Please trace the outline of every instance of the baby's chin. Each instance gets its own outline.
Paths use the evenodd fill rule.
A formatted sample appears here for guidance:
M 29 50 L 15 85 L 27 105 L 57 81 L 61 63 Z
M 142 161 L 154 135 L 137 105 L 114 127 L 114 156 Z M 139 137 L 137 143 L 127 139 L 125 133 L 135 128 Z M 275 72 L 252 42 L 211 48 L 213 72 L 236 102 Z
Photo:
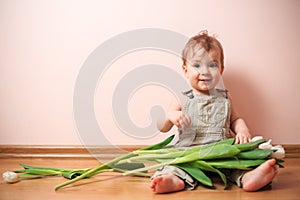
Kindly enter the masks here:
M 207 91 L 208 92 L 214 89 L 214 86 L 213 86 L 209 84 L 198 84 L 198 89 L 201 91 Z
M 199 94 L 203 94 L 208 95 L 210 94 L 210 90 L 206 89 L 196 89 L 195 92 Z

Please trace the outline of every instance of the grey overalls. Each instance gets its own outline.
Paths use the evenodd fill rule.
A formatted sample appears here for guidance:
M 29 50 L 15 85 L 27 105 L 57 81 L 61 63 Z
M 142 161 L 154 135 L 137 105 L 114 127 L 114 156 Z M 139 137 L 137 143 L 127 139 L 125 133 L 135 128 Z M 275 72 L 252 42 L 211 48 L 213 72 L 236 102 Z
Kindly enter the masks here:
M 212 94 L 208 95 L 198 94 L 193 94 L 191 90 L 184 93 L 189 97 L 183 107 L 183 112 L 188 115 L 191 119 L 191 123 L 190 127 L 186 130 L 179 129 L 179 140 L 176 146 L 181 147 L 188 147 L 196 145 L 201 145 L 210 143 L 225 139 L 231 137 L 230 132 L 230 120 L 231 112 L 230 101 L 227 96 L 227 90 L 216 90 Z
M 188 148 L 188 147 L 206 144 L 232 137 L 230 133 L 230 122 L 231 110 L 230 101 L 228 98 L 226 90 L 218 90 L 218 89 L 209 95 L 197 94 L 193 94 L 191 90 L 184 93 L 188 98 L 186 102 L 183 107 L 183 112 L 188 115 L 191 119 L 191 123 L 190 127 L 186 130 L 179 129 L 179 140 L 174 146 L 180 148 Z M 167 174 L 172 173 L 184 180 L 186 184 L 186 189 L 194 189 L 197 185 L 197 181 L 195 180 L 188 174 L 182 170 L 173 166 L 164 166 L 156 171 L 152 178 L 163 174 Z M 228 178 L 235 181 L 240 187 L 241 185 L 240 180 L 243 172 L 237 172 L 236 169 L 234 173 L 230 173 Z

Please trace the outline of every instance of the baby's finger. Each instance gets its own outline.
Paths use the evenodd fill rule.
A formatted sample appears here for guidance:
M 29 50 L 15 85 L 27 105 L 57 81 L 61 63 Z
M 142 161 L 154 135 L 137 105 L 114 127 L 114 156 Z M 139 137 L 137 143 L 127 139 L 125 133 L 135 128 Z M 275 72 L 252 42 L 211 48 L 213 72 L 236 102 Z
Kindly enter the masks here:
M 181 117 L 179 121 L 180 123 L 180 127 L 184 130 L 186 130 L 187 126 L 186 128 L 186 123 L 184 118 Z
M 184 115 L 186 122 L 186 123 L 189 127 L 191 123 L 191 118 L 186 114 L 184 114 Z
M 190 125 L 191 121 L 189 117 L 187 115 L 183 114 L 181 117 L 181 126 L 185 131 Z
M 236 136 L 235 139 L 235 144 L 239 144 L 240 141 L 238 136 Z
M 246 137 L 243 138 L 243 143 L 247 143 L 248 142 L 248 138 Z
M 180 126 L 181 123 L 180 121 L 181 120 L 177 121 L 173 124 L 179 128 L 181 128 L 181 124 Z
M 240 136 L 239 141 L 241 144 L 249 142 L 251 140 L 246 136 Z
M 251 137 L 247 137 L 247 142 L 251 142 Z

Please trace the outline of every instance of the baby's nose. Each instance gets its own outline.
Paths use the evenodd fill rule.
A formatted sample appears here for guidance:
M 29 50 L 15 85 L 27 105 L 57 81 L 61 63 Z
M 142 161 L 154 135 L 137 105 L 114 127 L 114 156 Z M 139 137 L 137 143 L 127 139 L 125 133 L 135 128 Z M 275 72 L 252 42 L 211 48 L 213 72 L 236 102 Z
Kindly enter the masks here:
M 199 67 L 197 71 L 198 71 L 199 74 L 208 74 L 209 72 L 209 70 L 207 66 L 203 65 L 204 66 Z

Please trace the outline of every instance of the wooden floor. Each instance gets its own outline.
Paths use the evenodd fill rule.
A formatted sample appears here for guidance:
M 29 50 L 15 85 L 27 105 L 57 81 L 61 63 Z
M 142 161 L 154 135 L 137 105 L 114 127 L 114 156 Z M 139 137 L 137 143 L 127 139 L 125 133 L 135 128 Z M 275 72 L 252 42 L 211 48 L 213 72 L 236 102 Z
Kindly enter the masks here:
M 205 199 L 203 200 L 212 199 L 216 200 L 231 199 L 231 200 L 238 199 L 273 199 L 271 200 L 282 199 L 287 200 L 291 199 L 300 200 L 300 158 L 287 158 L 284 164 L 286 168 L 280 169 L 279 173 L 273 182 L 272 186 L 258 192 L 245 192 L 233 184 L 229 190 L 222 190 L 222 183 L 216 183 L 216 189 L 210 189 L 199 186 L 196 190 L 190 191 L 185 191 L 169 194 L 154 194 L 149 188 L 149 178 L 133 177 L 126 177 L 115 174 L 104 174 L 96 176 L 90 179 L 86 179 L 75 184 L 54 192 L 54 186 L 67 180 L 61 177 L 55 177 L 22 181 L 17 183 L 11 184 L 4 183 L 1 179 L 0 186 L 0 200 L 16 200 L 20 199 L 25 200 L 45 199 L 49 200 L 53 199 L 57 200 L 82 199 L 88 200 L 93 199 L 131 199 L 129 200 L 165 199 L 165 198 L 174 200 L 179 199 Z M 17 165 L 20 163 L 39 166 L 47 166 L 69 168 L 85 168 L 97 166 L 98 162 L 92 159 L 82 159 L 78 160 L 72 159 L 22 159 L 13 158 L 9 159 L 0 159 L 0 173 L 9 170 L 22 169 Z

